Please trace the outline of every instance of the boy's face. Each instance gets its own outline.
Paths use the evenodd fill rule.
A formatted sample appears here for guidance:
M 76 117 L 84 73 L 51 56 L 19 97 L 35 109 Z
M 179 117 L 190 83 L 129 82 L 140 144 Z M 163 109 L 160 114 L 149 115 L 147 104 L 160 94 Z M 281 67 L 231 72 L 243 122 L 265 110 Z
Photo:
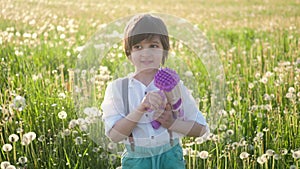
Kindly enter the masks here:
M 132 46 L 131 50 L 131 54 L 130 59 L 136 69 L 136 71 L 140 71 L 151 68 L 159 68 L 162 61 L 163 55 L 163 47 L 161 42 L 159 36 L 156 35 L 151 38 L 153 39 L 146 39 Z

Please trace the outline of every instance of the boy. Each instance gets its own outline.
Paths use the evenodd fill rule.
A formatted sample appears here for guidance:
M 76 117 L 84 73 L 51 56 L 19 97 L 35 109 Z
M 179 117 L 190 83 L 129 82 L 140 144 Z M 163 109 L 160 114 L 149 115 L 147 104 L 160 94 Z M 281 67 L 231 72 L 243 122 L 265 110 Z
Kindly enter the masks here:
M 185 164 L 183 158 L 182 148 L 179 142 L 181 137 L 185 136 L 201 136 L 208 132 L 208 128 L 205 119 L 198 109 L 194 99 L 182 82 L 179 83 L 182 95 L 182 102 L 184 113 L 184 120 L 177 119 L 173 116 L 172 107 L 154 84 L 153 79 L 158 70 L 165 62 L 167 58 L 169 49 L 169 38 L 166 26 L 160 18 L 149 14 L 140 14 L 133 17 L 129 22 L 124 31 L 124 52 L 135 68 L 135 72 L 127 76 L 128 84 L 124 86 L 123 78 L 115 80 L 107 86 L 104 100 L 101 106 L 103 111 L 103 118 L 105 125 L 106 134 L 112 141 L 117 142 L 122 141 L 125 145 L 125 151 L 122 157 L 122 169 L 185 169 Z M 152 127 L 151 121 L 156 120 L 162 125 L 156 129 Z M 123 90 L 126 90 L 126 97 L 128 99 L 123 100 L 124 94 Z

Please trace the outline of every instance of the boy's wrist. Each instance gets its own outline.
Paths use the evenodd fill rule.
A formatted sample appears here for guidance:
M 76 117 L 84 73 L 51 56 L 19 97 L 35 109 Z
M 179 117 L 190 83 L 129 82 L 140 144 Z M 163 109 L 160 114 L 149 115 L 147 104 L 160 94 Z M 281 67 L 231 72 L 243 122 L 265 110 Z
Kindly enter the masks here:
M 128 114 L 127 117 L 130 121 L 137 122 L 138 122 L 144 113 L 141 111 L 137 109 L 135 109 L 135 110 Z
M 175 119 L 173 123 L 168 129 L 172 131 L 178 132 L 178 128 L 177 130 L 178 126 L 181 126 L 177 124 L 180 123 L 178 119 Z

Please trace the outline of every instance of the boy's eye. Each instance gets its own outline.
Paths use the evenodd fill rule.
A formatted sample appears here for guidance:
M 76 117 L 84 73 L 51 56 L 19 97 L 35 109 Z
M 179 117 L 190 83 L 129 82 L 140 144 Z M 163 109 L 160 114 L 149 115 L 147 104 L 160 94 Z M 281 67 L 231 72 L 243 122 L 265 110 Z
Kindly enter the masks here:
M 135 45 L 134 44 L 133 49 L 141 49 L 142 48 L 141 45 Z
M 159 48 L 159 46 L 155 44 L 153 44 L 149 47 L 154 48 Z

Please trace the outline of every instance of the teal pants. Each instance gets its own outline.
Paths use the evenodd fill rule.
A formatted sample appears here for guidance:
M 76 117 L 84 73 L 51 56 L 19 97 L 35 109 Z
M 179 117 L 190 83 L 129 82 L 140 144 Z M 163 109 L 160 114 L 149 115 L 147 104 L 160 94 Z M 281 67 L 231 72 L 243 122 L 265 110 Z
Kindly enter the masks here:
M 185 163 L 183 157 L 182 147 L 177 143 L 173 146 L 167 145 L 153 148 L 149 148 L 135 147 L 135 151 L 131 151 L 130 149 L 131 148 L 126 146 L 126 151 L 123 155 L 122 160 L 122 169 L 185 169 Z

